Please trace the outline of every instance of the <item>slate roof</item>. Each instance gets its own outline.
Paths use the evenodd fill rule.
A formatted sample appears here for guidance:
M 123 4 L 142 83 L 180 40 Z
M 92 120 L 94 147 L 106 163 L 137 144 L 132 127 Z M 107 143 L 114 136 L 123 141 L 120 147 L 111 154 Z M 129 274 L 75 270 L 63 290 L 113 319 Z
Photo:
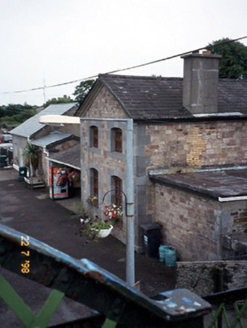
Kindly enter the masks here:
M 130 118 L 137 119 L 165 119 L 188 118 L 194 117 L 187 109 L 183 108 L 182 101 L 183 78 L 177 78 L 154 77 L 138 76 L 133 76 L 101 74 L 98 81 L 107 87 L 108 89 L 119 102 Z M 219 113 L 226 113 L 239 112 L 247 115 L 247 80 L 232 80 L 220 79 L 218 87 L 219 101 L 218 100 Z
M 151 179 L 160 183 L 167 185 L 174 186 L 192 191 L 206 195 L 216 198 L 223 197 L 228 197 L 247 196 L 247 169 L 228 169 L 230 170 L 208 171 L 198 172 L 182 173 L 154 175 L 150 176 Z
M 16 135 L 28 138 L 32 138 L 33 135 L 45 127 L 45 125 L 40 123 L 39 122 L 39 117 L 43 115 L 63 115 L 70 111 L 73 107 L 77 105 L 76 103 L 67 103 L 63 104 L 56 104 L 50 105 L 46 108 L 37 114 L 30 118 L 20 125 L 9 132 L 13 135 Z
M 63 140 L 70 138 L 72 135 L 73 134 L 63 133 L 51 133 L 41 138 L 33 140 L 32 141 L 31 143 L 34 145 L 41 147 L 45 147 Z
M 81 169 L 80 166 L 80 144 L 77 145 L 71 148 L 55 153 L 50 153 L 49 156 L 49 160 L 59 163 L 65 164 L 66 165 L 71 166 L 79 170 Z

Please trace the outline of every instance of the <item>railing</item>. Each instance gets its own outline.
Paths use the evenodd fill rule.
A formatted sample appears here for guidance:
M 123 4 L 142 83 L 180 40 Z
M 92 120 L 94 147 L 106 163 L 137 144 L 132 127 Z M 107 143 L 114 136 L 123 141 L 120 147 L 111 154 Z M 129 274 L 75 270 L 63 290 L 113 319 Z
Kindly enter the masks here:
M 207 301 L 213 306 L 213 310 L 211 313 L 211 320 L 204 324 L 204 328 L 224 328 L 222 327 L 231 328 L 239 327 L 242 328 L 247 328 L 247 288 L 240 288 L 242 289 L 237 289 L 218 293 L 202 297 Z M 246 317 L 244 318 L 245 313 Z
M 75 328 L 73 327 L 111 328 L 115 327 L 124 328 L 172 328 L 203 328 L 203 316 L 211 310 L 210 304 L 195 294 L 185 289 L 179 289 L 161 293 L 152 300 L 129 286 L 121 280 L 88 260 L 77 260 L 37 240 L 0 224 L 0 264 L 3 268 L 53 289 L 48 299 L 39 313 L 35 315 L 4 278 L 0 276 L 0 297 L 13 311 L 26 328 L 46 328 L 53 314 L 59 305 L 64 295 L 71 299 L 97 311 L 98 315 L 75 322 L 66 323 L 52 327 Z

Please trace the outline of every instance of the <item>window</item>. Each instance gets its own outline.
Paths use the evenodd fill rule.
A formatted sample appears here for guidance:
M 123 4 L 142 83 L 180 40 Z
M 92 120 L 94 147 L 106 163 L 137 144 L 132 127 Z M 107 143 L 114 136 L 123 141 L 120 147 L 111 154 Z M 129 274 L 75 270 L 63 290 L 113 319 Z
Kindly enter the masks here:
M 97 197 L 97 200 L 99 195 L 98 178 L 98 172 L 97 170 L 92 168 L 91 170 L 90 168 L 90 191 L 91 197 Z M 96 202 L 95 201 L 94 206 L 98 207 L 98 202 Z
M 122 153 L 122 130 L 119 128 L 113 128 L 112 131 L 112 150 L 113 152 L 117 152 Z
M 112 180 L 113 189 L 115 189 L 115 192 L 112 194 L 114 195 L 113 202 L 114 204 L 119 206 L 122 205 L 122 180 L 118 177 L 113 175 Z
M 98 148 L 98 128 L 95 126 L 91 126 L 90 129 L 90 147 Z

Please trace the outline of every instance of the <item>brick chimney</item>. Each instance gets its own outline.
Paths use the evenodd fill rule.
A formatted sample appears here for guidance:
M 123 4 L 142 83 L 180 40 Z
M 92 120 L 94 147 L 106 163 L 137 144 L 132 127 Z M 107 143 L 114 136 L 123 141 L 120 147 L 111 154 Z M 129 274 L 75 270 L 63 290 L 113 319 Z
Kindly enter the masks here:
M 184 59 L 184 68 L 183 91 L 183 106 L 187 109 L 193 114 L 197 114 L 218 113 L 218 89 L 219 59 L 222 57 L 219 55 L 212 55 L 208 50 L 203 53 L 193 53 L 180 57 Z

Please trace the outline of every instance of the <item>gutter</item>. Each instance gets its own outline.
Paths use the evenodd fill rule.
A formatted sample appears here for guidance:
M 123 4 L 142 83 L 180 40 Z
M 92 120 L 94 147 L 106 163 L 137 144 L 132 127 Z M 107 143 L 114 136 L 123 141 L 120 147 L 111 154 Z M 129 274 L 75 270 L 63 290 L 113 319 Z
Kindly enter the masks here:
M 235 196 L 231 197 L 218 197 L 218 201 L 221 202 L 225 202 L 236 201 L 247 200 L 247 196 Z

